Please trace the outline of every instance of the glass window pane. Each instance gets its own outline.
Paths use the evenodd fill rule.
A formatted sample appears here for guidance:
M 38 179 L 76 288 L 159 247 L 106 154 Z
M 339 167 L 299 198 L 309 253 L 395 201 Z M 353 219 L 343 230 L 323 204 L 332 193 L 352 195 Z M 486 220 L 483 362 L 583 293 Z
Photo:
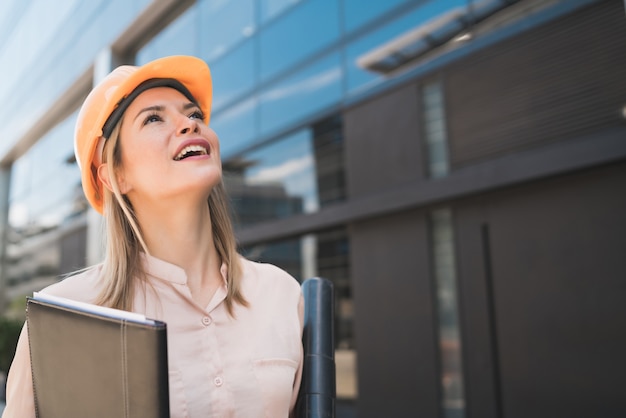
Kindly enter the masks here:
M 342 67 L 339 53 L 334 53 L 314 63 L 305 69 L 278 83 L 267 88 L 261 92 L 261 106 L 260 123 L 262 135 L 276 132 L 280 128 L 340 101 L 342 94 Z
M 46 134 L 29 150 L 12 165 L 11 185 L 12 189 L 9 202 L 9 220 L 7 252 L 8 263 L 7 280 L 12 284 L 23 283 L 26 289 L 30 284 L 35 288 L 40 288 L 55 281 L 60 271 L 62 259 L 62 246 L 56 244 L 63 239 L 62 227 L 74 217 L 84 213 L 87 209 L 88 204 L 82 192 L 80 174 L 77 164 L 73 161 L 73 130 L 76 118 L 76 112 Z M 78 268 L 83 266 L 77 265 L 72 268 Z
M 68 0 L 61 2 L 51 2 L 43 0 L 33 0 L 29 2 L 19 2 L 19 8 L 11 11 L 14 24 L 10 33 L 10 42 L 3 42 L 0 51 L 0 62 L 8 63 L 8 57 L 20 57 L 20 63 L 16 65 L 3 65 L 3 82 L 0 88 L 0 98 L 6 89 L 14 88 L 19 84 L 17 79 L 21 78 L 25 69 L 30 69 L 36 66 L 41 66 L 41 57 L 49 48 L 50 43 L 58 41 L 57 37 L 65 25 L 66 21 L 75 11 L 77 0 Z M 10 6 L 3 2 L 3 13 Z
M 237 216 L 237 221 L 243 225 L 249 225 L 268 220 L 284 218 L 297 214 L 314 212 L 320 207 L 315 179 L 315 170 L 312 143 L 312 133 L 310 129 L 304 129 L 283 139 L 257 150 L 244 155 L 236 160 L 225 163 L 224 168 L 227 173 L 225 177 L 226 185 Z
M 254 42 L 250 40 L 243 43 L 236 49 L 211 65 L 211 71 L 213 82 L 213 111 L 217 111 L 225 104 L 255 87 L 256 71 L 254 56 Z
M 198 10 L 197 6 L 192 6 L 156 36 L 137 53 L 136 58 L 137 65 L 141 65 L 158 58 L 171 55 L 198 55 L 199 51 L 198 45 Z
M 210 125 L 217 134 L 220 140 L 220 148 L 222 159 L 226 158 L 230 155 L 240 150 L 255 139 L 257 131 L 257 100 L 253 98 L 240 103 L 211 117 Z
M 431 243 L 433 250 L 433 259 L 439 328 L 442 400 L 441 406 L 444 418 L 465 418 L 465 398 L 464 393 L 461 336 L 459 314 L 453 222 L 451 209 L 445 208 L 431 212 Z
M 30 190 L 32 183 L 32 176 L 30 175 L 31 169 L 31 159 L 29 154 L 27 153 L 12 164 L 11 170 L 10 189 L 9 200 L 12 201 L 22 199 Z
M 426 85 L 422 89 L 422 109 L 424 113 L 423 124 L 423 133 L 426 144 L 428 162 L 427 160 L 428 174 L 430 177 L 435 178 L 446 176 L 449 172 L 448 142 L 446 125 L 443 88 L 441 82 L 436 81 Z
M 96 56 L 102 49 L 113 42 L 137 15 L 138 1 L 86 1 L 50 2 L 40 0 L 30 3 L 11 34 L 11 41 L 4 48 L 0 48 L 0 61 L 7 62 L 14 61 L 16 65 L 3 66 L 3 83 L 0 83 L 0 98 L 3 108 L 9 108 L 14 111 L 0 114 L 0 154 L 4 155 L 14 144 L 14 140 L 27 132 L 32 126 L 32 120 L 14 115 L 33 115 L 44 114 L 65 91 L 79 78 L 88 71 Z M 36 95 L 23 95 L 29 91 L 37 91 Z M 34 13 L 39 16 L 35 19 L 30 13 Z M 53 38 L 55 42 L 47 42 Z M 43 5 L 43 9 L 37 8 Z
M 42 138 L 23 156 L 14 163 L 13 168 L 11 182 L 12 191 L 10 201 L 10 213 L 13 218 L 10 222 L 12 226 L 25 225 L 37 226 L 44 228 L 52 228 L 58 226 L 68 217 L 73 216 L 74 212 L 81 212 L 86 209 L 85 200 L 82 195 L 80 173 L 77 165 L 73 160 L 73 131 L 77 114 L 74 113 L 50 131 Z
M 256 33 L 254 0 L 201 0 L 198 5 L 198 10 L 200 17 L 200 34 L 201 56 L 210 63 L 214 60 L 227 52 L 241 41 Z
M 304 0 L 259 0 L 260 10 L 261 22 L 264 23 L 276 17 L 287 10 L 291 7 Z
M 383 1 L 377 0 L 343 0 L 344 15 L 343 17 L 345 30 L 348 33 L 379 17 L 383 14 L 403 3 L 407 3 L 409 0 L 387 0 Z
M 54 176 L 56 171 L 67 165 L 68 160 L 72 159 L 74 155 L 73 140 L 74 128 L 76 117 L 76 113 L 59 124 L 50 131 L 31 148 L 28 153 L 34 163 L 30 170 L 29 174 L 32 178 L 33 186 L 37 188 L 41 182 L 46 181 L 50 176 Z
M 334 115 L 270 144 L 231 159 L 224 159 L 225 180 L 239 222 L 244 226 L 267 220 L 282 218 L 301 213 L 309 213 L 317 211 L 319 207 L 344 200 L 346 196 L 344 152 L 342 121 L 340 115 Z
M 343 201 L 346 195 L 344 145 L 342 119 L 339 115 L 335 115 L 318 122 L 312 125 L 313 133 L 313 143 L 315 162 L 318 194 L 321 207 L 336 202 Z
M 308 0 L 261 31 L 260 35 L 260 74 L 261 80 L 265 80 L 278 73 L 285 70 L 305 58 L 319 51 L 339 38 L 338 2 L 324 0 Z

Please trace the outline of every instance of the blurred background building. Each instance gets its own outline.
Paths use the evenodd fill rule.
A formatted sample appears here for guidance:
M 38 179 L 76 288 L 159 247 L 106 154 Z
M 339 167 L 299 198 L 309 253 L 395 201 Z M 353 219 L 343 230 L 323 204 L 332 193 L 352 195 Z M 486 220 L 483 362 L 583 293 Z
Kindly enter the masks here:
M 626 128 L 626 19 L 623 0 L 27 0 L 4 0 L 0 14 L 0 312 L 22 314 L 25 296 L 59 279 L 60 275 L 100 261 L 101 223 L 83 197 L 73 151 L 73 128 L 78 107 L 94 83 L 120 63 L 141 64 L 164 55 L 189 54 L 205 59 L 215 78 L 211 126 L 220 136 L 226 183 L 233 201 L 241 251 L 252 259 L 276 263 L 300 280 L 312 276 L 328 277 L 336 286 L 337 417 L 510 417 L 626 417 Z

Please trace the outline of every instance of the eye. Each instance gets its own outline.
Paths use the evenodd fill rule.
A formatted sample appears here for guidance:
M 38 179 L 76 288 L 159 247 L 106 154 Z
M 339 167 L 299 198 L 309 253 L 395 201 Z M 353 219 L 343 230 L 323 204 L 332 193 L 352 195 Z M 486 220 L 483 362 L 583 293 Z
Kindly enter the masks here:
M 146 125 L 151 123 L 156 122 L 162 121 L 162 119 L 158 114 L 154 113 L 147 116 L 144 120 L 143 124 Z
M 202 120 L 204 119 L 204 115 L 200 110 L 196 110 L 190 114 L 189 117 L 191 119 L 198 119 Z

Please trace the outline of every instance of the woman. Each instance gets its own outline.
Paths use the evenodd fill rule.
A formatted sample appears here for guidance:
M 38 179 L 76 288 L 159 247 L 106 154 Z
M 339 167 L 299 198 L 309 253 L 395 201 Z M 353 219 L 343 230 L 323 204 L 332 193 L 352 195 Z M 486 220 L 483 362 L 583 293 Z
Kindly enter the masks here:
M 300 286 L 291 276 L 274 266 L 250 262 L 237 254 L 223 187 L 218 137 L 208 126 L 211 101 L 211 78 L 209 69 L 203 61 L 194 57 L 174 56 L 156 60 L 140 67 L 123 66 L 114 70 L 87 97 L 78 116 L 75 133 L 75 149 L 86 197 L 94 208 L 105 216 L 107 236 L 105 262 L 46 288 L 43 292 L 72 299 L 138 312 L 167 323 L 171 417 L 287 417 L 293 410 L 301 376 L 303 304 Z M 35 417 L 27 332 L 23 330 L 8 378 L 5 418 Z

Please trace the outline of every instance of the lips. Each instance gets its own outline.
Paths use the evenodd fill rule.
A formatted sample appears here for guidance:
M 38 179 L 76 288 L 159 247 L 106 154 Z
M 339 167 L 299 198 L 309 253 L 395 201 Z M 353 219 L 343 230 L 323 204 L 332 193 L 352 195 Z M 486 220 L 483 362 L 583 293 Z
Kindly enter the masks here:
M 203 140 L 189 140 L 191 141 L 186 141 L 180 145 L 175 155 L 174 160 L 177 161 L 181 161 L 190 157 L 210 155 L 210 147 L 209 143 Z

